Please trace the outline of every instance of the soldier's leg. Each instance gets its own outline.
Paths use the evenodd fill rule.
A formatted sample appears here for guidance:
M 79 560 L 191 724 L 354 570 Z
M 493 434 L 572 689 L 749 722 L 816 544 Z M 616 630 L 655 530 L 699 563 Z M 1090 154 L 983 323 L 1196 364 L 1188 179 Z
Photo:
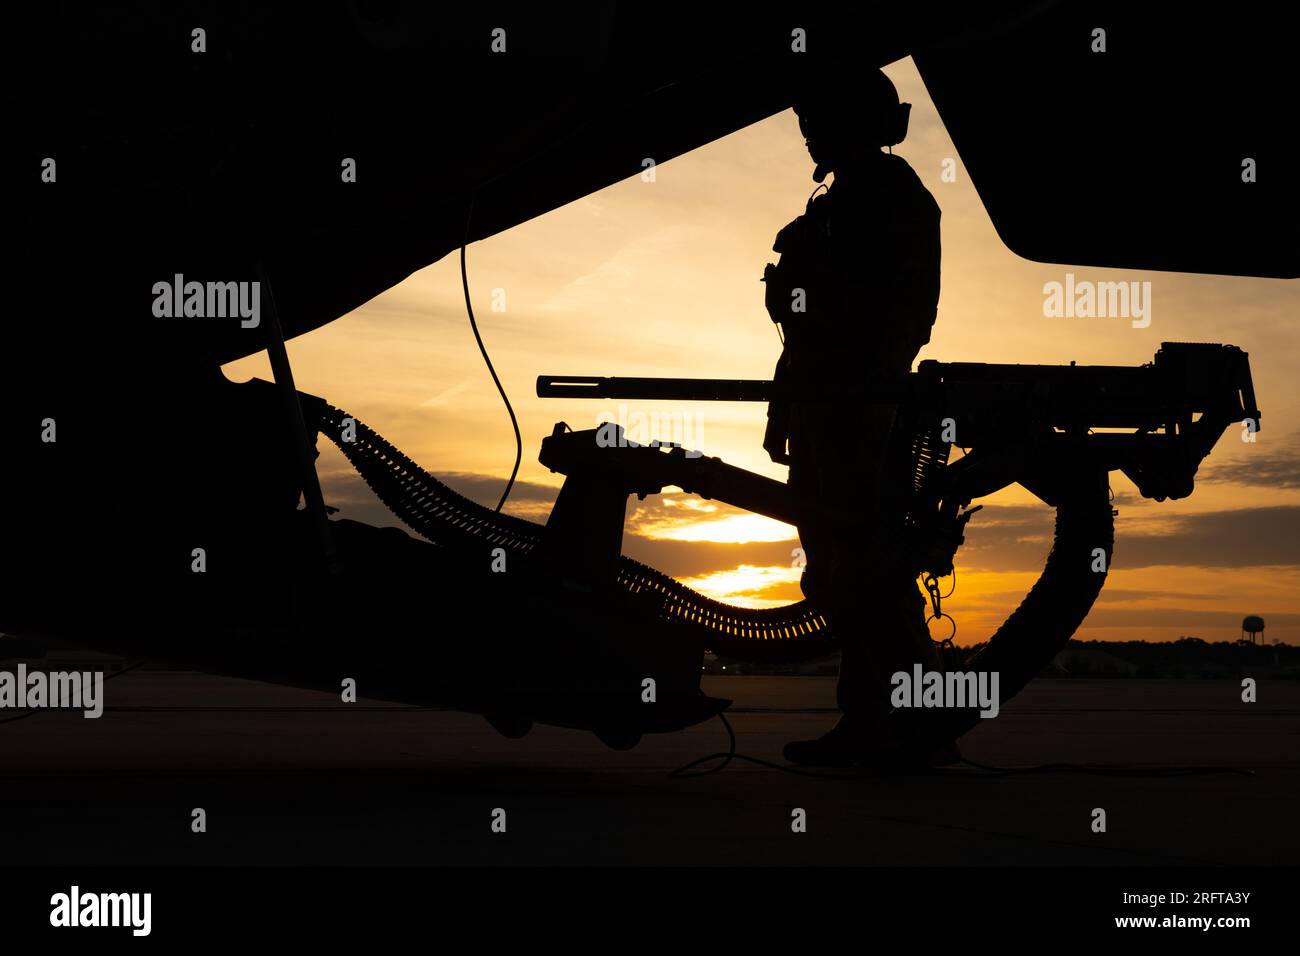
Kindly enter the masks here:
M 835 729 L 820 740 L 792 743 L 786 747 L 786 757 L 794 762 L 831 765 L 864 760 L 878 766 L 911 766 L 913 761 L 894 740 L 887 720 L 893 675 L 920 661 L 929 670 L 936 659 L 924 622 L 926 604 L 911 570 L 900 553 L 897 527 L 900 515 L 892 514 L 881 484 L 888 438 L 893 419 L 892 409 L 871 409 L 849 420 L 843 415 L 825 415 L 810 429 L 819 501 L 844 515 L 825 531 L 830 541 L 827 612 L 843 653 L 836 701 L 845 715 Z M 809 552 L 810 571 L 824 555 L 825 548 Z
M 855 704 L 866 697 L 857 684 L 868 677 L 870 619 L 856 599 L 869 572 L 864 560 L 867 553 L 846 522 L 835 524 L 808 522 L 799 526 L 800 541 L 806 562 L 800 584 L 805 597 L 818 604 L 827 617 L 841 648 L 840 680 L 837 695 L 842 710 L 863 710 Z M 800 404 L 793 410 L 789 444 L 791 457 L 790 484 L 793 491 L 807 499 L 848 514 L 862 505 L 855 498 L 861 490 L 855 464 L 858 457 L 852 445 L 863 438 L 842 414 L 837 415 L 831 406 Z
M 876 719 L 888 713 L 893 674 L 903 671 L 909 672 L 913 663 L 919 662 L 931 670 L 937 660 L 924 623 L 925 601 L 909 571 L 896 563 L 896 555 L 869 542 L 843 543 L 832 585 L 833 599 L 832 621 L 841 644 L 842 658 L 837 700 L 842 711 Z M 844 552 L 853 547 L 864 554 L 845 558 Z
M 895 672 L 910 666 L 915 631 L 909 627 L 901 611 L 909 592 L 914 596 L 917 589 L 899 560 L 897 536 L 889 531 L 895 525 L 881 479 L 894 418 L 893 407 L 870 406 L 853 410 L 852 420 L 839 423 L 842 430 L 852 430 L 852 441 L 842 444 L 842 455 L 829 479 L 834 485 L 828 493 L 844 501 L 858 517 L 837 527 L 833 584 L 836 626 L 843 652 L 837 698 L 841 710 L 873 722 L 883 721 L 889 709 L 890 679 Z
M 788 485 L 795 494 L 808 501 L 820 501 L 823 493 L 820 479 L 819 456 L 819 437 L 815 432 L 818 417 L 815 408 L 797 403 L 792 409 L 788 444 L 790 460 Z M 805 598 L 818 604 L 823 610 L 828 612 L 831 593 L 830 585 L 832 561 L 831 529 L 818 522 L 808 521 L 797 526 L 803 561 L 803 568 L 800 585 Z
M 865 556 L 866 543 L 842 538 L 837 543 L 832 581 L 831 622 L 840 644 L 841 658 L 837 691 L 837 705 L 843 713 L 874 723 L 882 720 L 888 711 L 885 678 L 878 668 L 879 659 L 874 645 L 880 625 L 879 590 L 871 581 L 879 569 Z

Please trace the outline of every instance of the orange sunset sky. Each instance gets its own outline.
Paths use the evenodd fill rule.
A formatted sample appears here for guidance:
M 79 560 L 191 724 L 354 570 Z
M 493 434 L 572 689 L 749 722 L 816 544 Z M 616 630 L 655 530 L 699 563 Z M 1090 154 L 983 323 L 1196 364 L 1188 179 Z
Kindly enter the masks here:
M 1001 243 L 912 63 L 907 59 L 885 69 L 913 107 L 909 137 L 896 151 L 908 160 L 942 207 L 943 290 L 932 340 L 919 359 L 1137 365 L 1150 360 L 1162 341 L 1227 342 L 1250 352 L 1263 428 L 1253 445 L 1229 430 L 1202 469 L 1194 496 L 1178 502 L 1147 502 L 1116 472 L 1117 541 L 1111 578 L 1078 638 L 1106 640 L 1236 639 L 1245 613 L 1263 615 L 1268 639 L 1300 644 L 1300 453 L 1297 449 L 1300 287 L 1277 280 L 1101 270 L 1021 260 Z M 665 405 L 537 399 L 533 380 L 540 373 L 769 378 L 780 347 L 758 282 L 777 230 L 801 211 L 815 184 L 793 114 L 787 111 L 657 167 L 654 183 L 633 177 L 469 248 L 469 280 L 480 328 L 519 417 L 525 456 L 508 511 L 543 522 L 561 481 L 536 462 L 539 443 L 558 420 L 583 429 L 640 413 L 692 424 L 689 444 L 737 465 L 785 480 L 785 468 L 770 463 L 760 448 L 766 409 L 758 404 Z M 298 387 L 352 412 L 450 485 L 493 506 L 514 461 L 510 423 L 474 343 L 464 309 L 457 256 L 453 253 L 328 326 L 288 343 Z M 629 505 L 624 551 L 723 601 L 761 607 L 799 600 L 795 529 L 715 503 L 671 493 Z M 984 500 L 958 556 L 958 589 L 944 606 L 958 621 L 958 644 L 984 640 L 1020 600 L 1043 566 L 1052 531 L 1052 510 L 1018 487 Z M 1143 330 L 1119 318 L 1045 318 L 1043 285 L 1069 272 L 1082 281 L 1150 280 L 1152 322 Z M 324 438 L 318 466 L 328 501 L 356 520 L 396 524 Z M 1106 216 L 1121 230 L 1142 230 L 1121 208 L 1059 209 L 1064 218 Z M 271 377 L 263 354 L 226 366 L 229 378 Z M 1061 149 L 1096 148 L 1091 134 L 1062 136 Z M 956 182 L 941 181 L 943 162 L 956 159 Z M 504 292 L 505 311 L 493 311 L 493 289 Z

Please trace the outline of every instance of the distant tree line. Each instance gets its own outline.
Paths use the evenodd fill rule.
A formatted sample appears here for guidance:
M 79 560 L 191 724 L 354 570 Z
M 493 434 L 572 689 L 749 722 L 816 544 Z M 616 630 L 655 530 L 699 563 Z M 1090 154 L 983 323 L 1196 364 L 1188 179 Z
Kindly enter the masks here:
M 1235 641 L 1208 642 L 1193 636 L 1185 636 L 1171 642 L 1124 641 L 1071 641 L 1038 676 L 1045 678 L 1089 678 L 1178 679 L 1232 678 L 1262 672 L 1272 678 L 1300 678 L 1300 647 L 1287 644 L 1251 645 Z M 786 676 L 806 675 L 833 676 L 837 673 L 838 655 L 803 664 L 755 664 L 707 655 L 704 671 L 712 674 Z M 953 648 L 945 657 L 945 667 L 956 670 L 986 643 Z

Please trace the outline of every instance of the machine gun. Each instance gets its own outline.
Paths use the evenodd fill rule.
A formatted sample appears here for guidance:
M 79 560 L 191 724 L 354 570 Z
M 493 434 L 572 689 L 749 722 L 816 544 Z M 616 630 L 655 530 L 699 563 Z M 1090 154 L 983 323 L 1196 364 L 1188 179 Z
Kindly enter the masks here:
M 1260 424 L 1247 353 L 1232 345 L 1164 342 L 1152 362 L 1138 367 L 921 362 L 917 371 L 894 383 L 831 386 L 786 398 L 815 402 L 883 403 L 899 406 L 888 469 L 900 519 L 918 573 L 948 574 L 970 512 L 961 511 L 972 501 L 1018 481 L 1050 505 L 1059 504 L 1061 471 L 1124 472 L 1144 496 L 1158 501 L 1190 495 L 1198 466 L 1231 423 L 1257 432 Z M 554 531 L 575 541 L 569 558 L 591 568 L 594 539 L 603 540 L 604 565 L 613 562 L 622 534 L 610 531 L 610 521 L 621 523 L 622 498 L 657 492 L 670 485 L 794 524 L 820 515 L 824 520 L 852 520 L 796 498 L 782 484 L 713 459 L 623 442 L 598 443 L 596 430 L 570 433 L 559 427 L 544 441 L 540 461 L 568 478 L 552 518 Z M 768 402 L 779 395 L 773 381 L 743 380 L 539 376 L 537 396 L 563 398 Z M 968 450 L 958 461 L 948 463 L 953 446 Z
M 896 498 L 890 540 L 899 542 L 902 560 L 931 583 L 950 572 L 975 500 L 1017 482 L 1057 509 L 1056 530 L 1043 572 L 1022 603 L 964 668 L 999 672 L 1001 701 L 1011 699 L 1061 649 L 1084 621 L 1107 577 L 1113 554 L 1114 528 L 1108 474 L 1121 470 L 1148 499 L 1183 498 L 1191 493 L 1199 465 L 1232 423 L 1257 432 L 1261 423 L 1246 353 L 1231 345 L 1164 342 L 1151 363 L 1136 368 L 922 362 L 917 371 L 894 383 L 842 386 L 786 397 L 815 402 L 885 403 L 898 408 L 882 486 Z M 798 500 L 784 484 L 684 450 L 596 441 L 602 430 L 571 432 L 562 423 L 543 443 L 540 461 L 567 478 L 547 526 L 548 549 L 591 588 L 629 577 L 619 555 L 626 497 L 659 491 L 671 485 L 795 524 L 808 520 L 854 521 L 852 514 L 827 513 L 821 504 Z M 543 376 L 537 380 L 538 396 L 686 401 L 769 401 L 778 393 L 772 381 L 573 377 Z M 718 609 L 693 612 L 702 620 L 718 616 L 715 650 L 741 654 L 801 645 L 799 635 L 823 627 L 804 610 L 770 622 Z M 934 743 L 961 735 L 980 721 L 975 711 L 908 709 L 890 715 L 901 738 Z M 734 639 L 752 632 L 767 640 Z M 954 446 L 965 452 L 950 462 Z

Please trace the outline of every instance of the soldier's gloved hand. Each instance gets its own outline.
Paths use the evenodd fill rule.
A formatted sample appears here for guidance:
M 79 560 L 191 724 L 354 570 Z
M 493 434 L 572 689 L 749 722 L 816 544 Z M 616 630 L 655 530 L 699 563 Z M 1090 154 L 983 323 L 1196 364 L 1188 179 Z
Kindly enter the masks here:
M 790 458 L 787 452 L 787 430 L 784 423 L 779 416 L 769 416 L 762 446 L 774 463 L 790 465 Z
M 769 316 L 774 323 L 782 323 L 788 321 L 791 315 L 791 305 L 790 290 L 787 283 L 782 279 L 779 268 L 769 262 L 765 267 L 762 281 L 765 282 L 764 303 Z

